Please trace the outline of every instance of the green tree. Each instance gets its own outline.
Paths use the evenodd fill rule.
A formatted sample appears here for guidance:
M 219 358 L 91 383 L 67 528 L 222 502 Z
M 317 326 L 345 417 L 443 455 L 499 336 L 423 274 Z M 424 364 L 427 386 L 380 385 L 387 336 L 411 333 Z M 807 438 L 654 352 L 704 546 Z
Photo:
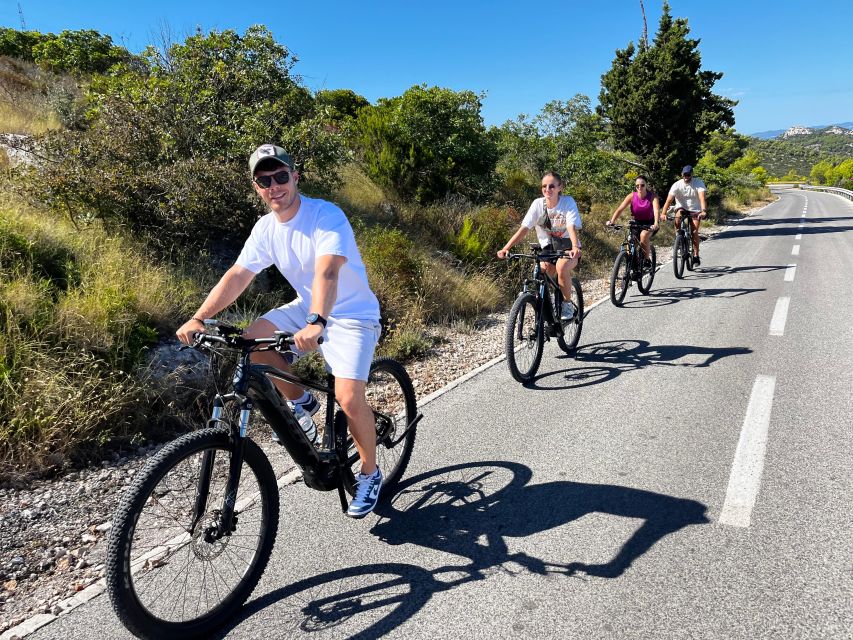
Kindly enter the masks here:
M 367 172 L 372 178 L 406 198 L 410 197 L 421 203 L 430 203 L 453 193 L 460 194 L 473 200 L 480 200 L 491 193 L 497 154 L 496 141 L 486 132 L 480 112 L 482 97 L 470 91 L 456 92 L 448 89 L 415 85 L 399 97 L 379 100 L 378 105 L 360 110 L 356 123 L 357 139 Z
M 827 184 L 843 188 L 850 189 L 853 182 L 853 157 L 841 162 L 836 166 L 827 172 Z
M 566 191 L 575 197 L 581 206 L 588 209 L 594 200 L 606 201 L 618 198 L 626 188 L 624 176 L 626 166 L 616 157 L 602 148 L 606 137 L 603 119 L 591 109 L 589 97 L 578 94 L 568 101 L 553 101 L 546 104 L 536 120 L 541 133 L 550 146 L 551 154 L 549 165 L 560 173 L 566 184 Z
M 46 39 L 54 37 L 54 34 L 43 34 L 37 31 L 21 31 L 4 27 L 0 27 L 0 55 L 21 59 L 31 62 L 34 61 L 33 51 L 34 47 Z
M 716 164 L 723 168 L 727 168 L 738 159 L 741 158 L 749 145 L 749 137 L 736 133 L 732 128 L 720 131 L 712 131 L 702 147 L 702 153 L 709 152 L 715 157 Z
M 59 35 L 46 37 L 32 47 L 33 61 L 44 69 L 57 73 L 86 74 L 106 72 L 113 65 L 131 60 L 131 56 L 125 48 L 113 45 L 111 37 L 92 30 L 80 30 L 76 31 L 64 30 Z
M 733 108 L 736 102 L 714 94 L 711 89 L 723 74 L 701 69 L 701 56 L 698 49 L 699 41 L 688 37 L 689 29 L 686 18 L 672 19 L 669 6 L 665 1 L 657 33 L 651 46 L 647 47 L 641 42 L 637 50 L 631 42 L 624 50 L 617 50 L 611 69 L 603 75 L 597 111 L 608 121 L 616 148 L 636 154 L 647 168 L 655 184 L 666 184 L 673 179 L 684 164 L 695 164 L 701 147 L 712 132 L 734 125 Z
M 827 160 L 822 160 L 813 166 L 810 173 L 810 180 L 813 184 L 822 185 L 828 184 L 828 176 L 833 168 L 832 163 Z
M 254 26 L 241 35 L 231 31 L 198 33 L 162 52 L 149 47 L 142 56 L 143 71 L 126 64 L 113 68 L 109 75 L 95 76 L 90 85 L 88 120 L 83 131 L 61 132 L 44 141 L 43 149 L 55 161 L 31 176 L 31 192 L 46 193 L 48 203 L 79 218 L 95 217 L 149 234 L 170 244 L 181 239 L 194 242 L 229 234 L 243 235 L 258 214 L 255 202 L 250 196 L 246 160 L 252 149 L 263 142 L 275 142 L 287 148 L 300 165 L 308 188 L 313 181 L 333 182 L 343 147 L 325 115 L 316 113 L 313 97 L 291 72 L 295 60 L 285 46 L 276 42 L 266 27 Z
M 315 97 L 318 108 L 329 107 L 329 114 L 332 119 L 337 121 L 355 118 L 360 110 L 365 107 L 369 106 L 369 102 L 362 96 L 349 89 L 338 89 L 334 90 L 324 90 L 318 91 Z

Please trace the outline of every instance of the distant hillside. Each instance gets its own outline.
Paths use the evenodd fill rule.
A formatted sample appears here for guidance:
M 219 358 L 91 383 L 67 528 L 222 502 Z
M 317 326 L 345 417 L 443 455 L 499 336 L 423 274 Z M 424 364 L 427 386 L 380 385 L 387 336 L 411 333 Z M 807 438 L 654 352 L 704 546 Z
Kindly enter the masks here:
M 795 126 L 783 131 L 779 136 L 769 139 L 760 139 L 753 137 L 749 145 L 762 156 L 762 164 L 771 175 L 781 176 L 792 170 L 801 175 L 808 175 L 813 165 L 822 160 L 828 160 L 835 163 L 847 158 L 853 158 L 853 123 L 846 123 L 819 128 Z
M 770 130 L 748 134 L 751 137 L 759 139 L 772 139 L 781 136 L 791 129 L 800 128 L 799 125 L 785 129 Z M 853 122 L 841 122 L 834 125 L 820 125 L 805 127 L 804 128 L 815 130 L 825 129 L 836 126 L 848 129 L 853 129 Z

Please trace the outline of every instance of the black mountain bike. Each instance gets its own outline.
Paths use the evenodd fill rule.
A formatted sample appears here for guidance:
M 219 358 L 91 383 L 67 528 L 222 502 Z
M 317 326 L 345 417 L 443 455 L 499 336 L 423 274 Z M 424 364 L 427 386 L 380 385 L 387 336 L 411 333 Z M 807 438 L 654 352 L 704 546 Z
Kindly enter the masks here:
M 610 295 L 612 303 L 616 306 L 621 306 L 632 282 L 636 281 L 638 288 L 643 295 L 647 295 L 651 288 L 656 272 L 656 249 L 650 241 L 650 259 L 645 259 L 639 237 L 641 230 L 650 229 L 652 225 L 640 223 L 632 220 L 628 225 L 610 225 L 608 228 L 618 231 L 625 229 L 625 236 L 619 253 L 614 264 L 610 280 Z
M 210 333 L 197 333 L 194 347 L 212 352 L 232 350 L 239 354 L 229 392 L 215 395 L 208 427 L 181 436 L 158 451 L 128 488 L 115 515 L 108 544 L 106 565 L 107 587 L 114 609 L 123 624 L 135 635 L 145 638 L 204 638 L 231 620 L 256 586 L 268 563 L 279 524 L 279 488 L 271 464 L 261 449 L 246 433 L 256 407 L 302 472 L 305 485 L 322 491 L 338 490 L 342 510 L 348 509 L 345 493 L 353 494 L 359 456 L 347 431 L 346 418 L 334 399 L 334 378 L 329 374 L 325 386 L 270 366 L 249 362 L 252 352 L 271 350 L 287 353 L 293 346 L 293 336 L 279 331 L 274 338 L 244 339 L 239 329 L 207 319 Z M 376 418 L 378 462 L 385 475 L 381 497 L 391 496 L 410 459 L 419 420 L 413 386 L 403 366 L 391 359 L 381 358 L 373 361 L 365 394 Z M 270 380 L 274 377 L 325 394 L 325 430 L 320 444 L 312 445 L 290 408 Z
M 672 259 L 675 278 L 682 279 L 685 268 L 689 271 L 693 271 L 694 267 L 692 252 L 692 244 L 689 214 L 683 213 L 681 217 L 681 224 L 677 226 L 675 238 L 673 244 Z M 675 220 L 675 214 L 667 214 L 667 220 Z
M 539 244 L 530 244 L 532 254 L 509 254 L 507 259 L 531 259 L 534 264 L 532 277 L 525 279 L 524 284 L 509 313 L 505 338 L 507 363 L 512 377 L 519 382 L 527 382 L 533 378 L 541 361 L 545 340 L 555 337 L 560 348 L 568 354 L 573 353 L 577 346 L 583 325 L 584 309 L 582 290 L 578 278 L 572 278 L 572 297 L 569 301 L 574 308 L 572 318 L 568 320 L 561 320 L 563 295 L 555 279 L 548 275 L 541 266 L 542 262 L 556 263 L 558 259 L 566 257 L 563 253 L 542 250 Z

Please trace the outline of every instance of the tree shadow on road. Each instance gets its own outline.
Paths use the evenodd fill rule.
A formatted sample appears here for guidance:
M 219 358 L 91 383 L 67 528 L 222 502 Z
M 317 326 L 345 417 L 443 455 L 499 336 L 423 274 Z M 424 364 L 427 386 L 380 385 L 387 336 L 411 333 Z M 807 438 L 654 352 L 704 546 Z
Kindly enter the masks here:
M 611 380 L 624 373 L 641 370 L 653 366 L 702 368 L 707 367 L 724 358 L 752 353 L 752 349 L 745 347 L 701 347 L 689 345 L 653 345 L 644 340 L 618 340 L 588 344 L 578 348 L 573 360 L 581 365 L 567 370 L 555 371 L 542 374 L 524 386 L 531 388 L 555 390 L 577 388 L 595 385 Z M 558 384 L 561 379 L 566 384 Z
M 330 571 L 275 590 L 250 602 L 231 628 L 274 605 L 279 630 L 316 631 L 345 624 L 348 637 L 377 638 L 400 626 L 426 605 L 433 595 L 498 574 L 533 574 L 545 577 L 618 578 L 662 538 L 688 526 L 707 523 L 706 506 L 696 501 L 623 486 L 582 483 L 565 480 L 531 485 L 532 473 L 528 467 L 504 460 L 458 464 L 423 473 L 404 482 L 391 501 L 377 509 L 380 517 L 370 532 L 389 545 L 415 545 L 459 557 L 464 561 L 428 569 L 414 564 L 387 562 Z M 606 539 L 607 530 L 597 531 L 594 545 L 584 541 L 583 527 L 550 540 L 548 559 L 521 552 L 510 552 L 507 538 L 524 538 L 577 523 L 584 516 L 596 513 L 643 521 L 627 539 Z M 596 563 L 581 562 L 601 547 L 618 549 L 613 556 Z M 342 541 L 342 554 L 351 541 Z

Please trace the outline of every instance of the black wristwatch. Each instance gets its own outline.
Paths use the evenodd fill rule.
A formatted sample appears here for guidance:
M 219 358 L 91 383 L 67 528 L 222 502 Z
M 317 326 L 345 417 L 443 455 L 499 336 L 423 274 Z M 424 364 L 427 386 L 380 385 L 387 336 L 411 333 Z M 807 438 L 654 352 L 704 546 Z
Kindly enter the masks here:
M 316 313 L 309 313 L 306 317 L 306 325 L 317 324 L 321 324 L 325 328 L 327 325 L 327 320 L 322 316 Z

